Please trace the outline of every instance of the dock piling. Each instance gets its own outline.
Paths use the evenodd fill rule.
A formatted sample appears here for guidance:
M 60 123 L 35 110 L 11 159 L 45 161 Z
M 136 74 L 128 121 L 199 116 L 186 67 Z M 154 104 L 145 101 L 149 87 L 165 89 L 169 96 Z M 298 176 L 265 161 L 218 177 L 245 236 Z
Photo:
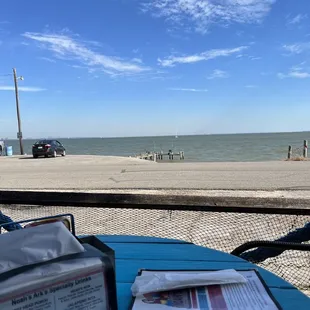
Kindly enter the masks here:
M 176 153 L 175 153 L 171 150 L 168 151 L 170 152 L 164 153 L 163 151 L 157 152 L 159 153 L 154 152 L 152 153 L 148 152 L 140 154 L 135 156 L 137 158 L 153 161 L 158 162 L 156 161 L 163 160 L 168 157 L 169 160 L 174 160 L 174 157 L 180 156 L 179 157 L 180 160 L 184 160 L 184 151 L 180 151 Z
M 293 146 L 289 145 L 288 150 L 288 159 L 291 159 L 292 155 L 292 147 Z
M 307 158 L 308 152 L 308 141 L 306 140 L 304 140 L 303 151 L 303 157 L 306 158 Z

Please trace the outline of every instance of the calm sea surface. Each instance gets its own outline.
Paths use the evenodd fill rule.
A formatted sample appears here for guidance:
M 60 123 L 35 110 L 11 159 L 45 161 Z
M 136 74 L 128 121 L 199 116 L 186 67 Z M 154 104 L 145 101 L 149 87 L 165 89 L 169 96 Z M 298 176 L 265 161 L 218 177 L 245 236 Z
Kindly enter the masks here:
M 304 140 L 310 140 L 310 132 L 304 132 L 300 133 L 284 133 L 250 134 L 214 135 L 180 136 L 176 139 L 174 136 L 156 137 L 105 138 L 59 138 L 58 140 L 63 143 L 66 148 L 67 154 L 80 155 L 78 154 L 127 156 L 131 156 L 148 151 L 153 152 L 162 150 L 167 153 L 170 148 L 175 152 L 184 151 L 185 155 L 185 160 L 193 162 L 198 161 L 257 161 L 280 160 L 286 158 L 287 154 L 288 145 L 292 145 L 295 148 L 301 147 Z M 12 145 L 14 154 L 19 154 L 19 145 L 17 140 L 8 140 L 7 145 Z M 24 140 L 24 146 L 26 154 L 31 154 L 31 147 L 35 140 Z M 300 151 L 296 151 L 296 155 L 300 154 Z

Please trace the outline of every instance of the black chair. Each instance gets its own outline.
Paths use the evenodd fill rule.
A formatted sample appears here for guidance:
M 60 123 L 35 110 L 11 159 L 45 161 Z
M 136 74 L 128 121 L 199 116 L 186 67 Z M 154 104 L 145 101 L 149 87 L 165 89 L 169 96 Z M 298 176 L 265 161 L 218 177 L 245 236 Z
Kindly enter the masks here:
M 247 242 L 236 248 L 231 252 L 232 255 L 237 256 L 254 263 L 259 263 L 264 261 L 268 258 L 274 257 L 278 256 L 287 250 L 308 251 L 310 252 L 310 244 L 295 243 L 291 242 L 275 241 L 251 241 Z M 256 250 L 248 251 L 248 250 L 256 248 Z

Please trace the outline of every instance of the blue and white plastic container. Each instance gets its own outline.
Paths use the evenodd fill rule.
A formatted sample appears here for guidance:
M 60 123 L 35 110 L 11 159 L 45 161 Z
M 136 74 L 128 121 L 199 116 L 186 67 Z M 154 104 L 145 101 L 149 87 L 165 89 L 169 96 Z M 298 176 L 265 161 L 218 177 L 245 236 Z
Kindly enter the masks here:
M 13 154 L 13 147 L 11 146 L 6 146 L 6 156 L 12 156 Z

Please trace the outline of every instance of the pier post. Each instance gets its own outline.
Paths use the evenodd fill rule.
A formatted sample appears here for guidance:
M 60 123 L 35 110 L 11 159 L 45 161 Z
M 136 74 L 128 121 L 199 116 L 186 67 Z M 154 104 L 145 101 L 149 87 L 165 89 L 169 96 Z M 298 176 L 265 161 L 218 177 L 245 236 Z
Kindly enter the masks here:
M 292 155 L 292 147 L 293 146 L 289 145 L 288 150 L 288 159 L 291 159 Z
M 308 141 L 306 140 L 304 140 L 303 151 L 303 157 L 306 158 L 307 158 L 308 152 Z

